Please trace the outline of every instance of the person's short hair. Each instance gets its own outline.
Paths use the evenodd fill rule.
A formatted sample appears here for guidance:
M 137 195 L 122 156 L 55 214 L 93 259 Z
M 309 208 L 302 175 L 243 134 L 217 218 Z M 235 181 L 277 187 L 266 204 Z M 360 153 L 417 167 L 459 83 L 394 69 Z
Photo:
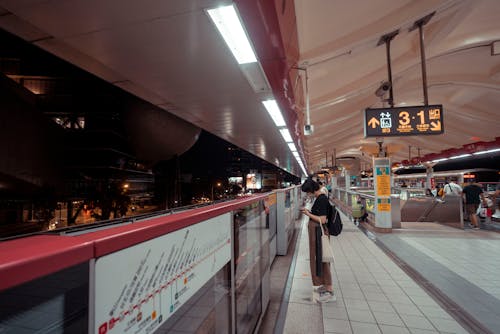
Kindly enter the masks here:
M 318 183 L 313 180 L 309 178 L 306 180 L 305 180 L 301 187 L 301 190 L 304 192 L 309 193 L 313 193 L 316 191 L 320 189 L 320 187 Z

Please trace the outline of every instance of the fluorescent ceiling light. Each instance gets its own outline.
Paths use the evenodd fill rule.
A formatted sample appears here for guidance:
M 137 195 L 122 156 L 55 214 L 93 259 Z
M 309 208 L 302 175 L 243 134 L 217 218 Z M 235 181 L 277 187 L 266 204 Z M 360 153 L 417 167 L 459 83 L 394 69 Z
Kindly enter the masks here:
M 291 152 L 296 152 L 297 150 L 297 149 L 294 143 L 292 142 L 290 143 L 288 143 L 288 145 L 290 149 Z
M 448 158 L 441 158 L 443 159 L 438 159 L 431 161 L 434 162 L 439 162 L 448 160 Z
M 491 153 L 498 152 L 500 151 L 500 148 L 495 148 L 497 149 L 494 149 L 483 151 L 472 153 L 475 155 L 479 155 Z
M 286 124 L 279 108 L 275 100 L 267 100 L 262 102 L 273 120 L 276 126 L 279 127 L 286 126 Z
M 285 141 L 285 142 L 289 143 L 293 143 L 292 137 L 291 136 L 287 128 L 283 128 L 279 130 L 281 134 Z
M 461 155 L 455 156 L 448 158 L 451 159 L 457 159 L 471 156 L 471 154 L 463 154 Z
M 239 64 L 243 64 L 256 62 L 257 60 L 237 13 L 233 5 L 221 7 L 207 10 L 210 17 L 216 26 L 229 48 L 232 52 Z

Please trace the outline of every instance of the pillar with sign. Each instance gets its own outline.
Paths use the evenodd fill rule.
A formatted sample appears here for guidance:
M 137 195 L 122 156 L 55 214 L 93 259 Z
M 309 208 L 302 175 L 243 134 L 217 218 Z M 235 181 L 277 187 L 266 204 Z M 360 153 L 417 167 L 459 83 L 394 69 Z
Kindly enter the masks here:
M 380 232 L 392 232 L 391 207 L 391 177 L 390 158 L 379 158 L 373 157 L 373 169 L 375 196 L 375 204 L 374 208 L 375 214 L 375 228 Z

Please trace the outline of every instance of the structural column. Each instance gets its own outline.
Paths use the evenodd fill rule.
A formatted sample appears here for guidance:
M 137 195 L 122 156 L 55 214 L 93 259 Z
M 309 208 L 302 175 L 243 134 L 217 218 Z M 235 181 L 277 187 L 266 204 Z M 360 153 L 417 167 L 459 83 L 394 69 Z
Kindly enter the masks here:
M 375 229 L 379 232 L 392 232 L 391 205 L 391 177 L 390 158 L 381 158 L 373 157 L 373 164 L 374 186 L 375 203 L 374 207 L 375 215 Z

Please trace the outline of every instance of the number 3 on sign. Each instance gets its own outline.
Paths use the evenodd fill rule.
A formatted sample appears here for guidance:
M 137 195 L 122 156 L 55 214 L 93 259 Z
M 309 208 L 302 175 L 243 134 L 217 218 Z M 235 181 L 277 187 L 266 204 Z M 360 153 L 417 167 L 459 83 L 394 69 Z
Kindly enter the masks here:
M 410 119 L 409 114 L 407 111 L 403 111 L 399 113 L 399 121 L 400 125 L 405 126 L 409 124 L 410 123 Z

